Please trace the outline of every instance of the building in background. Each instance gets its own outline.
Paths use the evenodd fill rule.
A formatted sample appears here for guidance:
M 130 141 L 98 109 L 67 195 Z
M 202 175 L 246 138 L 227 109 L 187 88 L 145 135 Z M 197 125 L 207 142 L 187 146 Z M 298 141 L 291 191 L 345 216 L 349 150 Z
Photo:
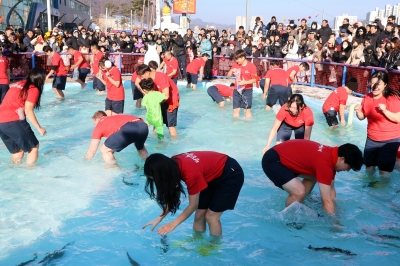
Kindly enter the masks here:
M 366 18 L 367 22 L 371 22 L 378 18 L 379 18 L 384 26 L 387 22 L 387 18 L 393 14 L 396 18 L 395 22 L 398 24 L 400 23 L 400 3 L 397 4 L 393 6 L 389 5 L 391 4 L 386 4 L 384 9 L 379 10 L 379 7 L 376 7 L 375 10 L 368 12 Z
M 246 16 L 237 16 L 236 19 L 236 31 L 238 30 L 240 26 L 243 26 L 246 30 L 247 28 Z M 253 30 L 255 26 L 255 23 L 256 17 L 260 17 L 262 22 L 263 20 L 263 16 L 252 16 L 250 22 L 250 29 Z
M 339 27 L 343 24 L 343 21 L 346 17 L 349 21 L 349 24 L 352 25 L 356 22 L 358 21 L 358 17 L 354 15 L 354 16 L 346 14 L 344 14 L 340 16 L 336 16 L 334 19 L 334 26 L 333 31 L 334 29 L 337 33 L 339 31 Z

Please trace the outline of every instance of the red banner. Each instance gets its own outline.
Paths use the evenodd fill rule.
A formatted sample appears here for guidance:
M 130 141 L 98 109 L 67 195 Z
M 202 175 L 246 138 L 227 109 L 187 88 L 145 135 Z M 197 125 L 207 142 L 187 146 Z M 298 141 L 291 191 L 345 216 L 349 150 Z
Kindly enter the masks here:
M 176 14 L 180 14 L 184 13 L 189 14 L 195 14 L 196 12 L 196 0 L 175 0 L 173 3 L 173 13 Z

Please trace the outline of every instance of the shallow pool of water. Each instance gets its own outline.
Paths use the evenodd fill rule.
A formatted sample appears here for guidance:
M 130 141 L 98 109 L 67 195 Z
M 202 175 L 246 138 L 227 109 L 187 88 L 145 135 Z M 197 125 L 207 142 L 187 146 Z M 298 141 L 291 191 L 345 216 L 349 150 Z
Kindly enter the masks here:
M 159 206 L 144 192 L 143 162 L 138 157 L 134 147 L 130 147 L 116 155 L 119 168 L 104 166 L 99 152 L 91 162 L 83 159 L 89 144 L 94 125 L 91 120 L 93 113 L 104 108 L 104 96 L 95 95 L 91 89 L 81 91 L 75 84 L 68 84 L 65 102 L 55 99 L 53 92 L 47 89 L 43 96 L 42 108 L 37 113 L 38 119 L 48 133 L 45 137 L 38 136 L 40 143 L 40 157 L 36 167 L 32 169 L 21 166 L 14 166 L 9 163 L 9 153 L 0 141 L 0 265 L 14 265 L 33 260 L 25 265 L 45 264 L 70 265 L 131 265 L 128 257 L 142 265 L 208 265 L 309 264 L 350 265 L 357 264 L 370 265 L 398 263 L 400 246 L 399 214 L 400 206 L 400 189 L 399 172 L 395 170 L 389 182 L 381 182 L 380 178 L 366 176 L 363 168 L 360 172 L 339 173 L 336 178 L 337 202 L 337 213 L 342 227 L 341 231 L 333 230 L 332 222 L 325 216 L 321 218 L 314 215 L 323 213 L 317 187 L 304 201 L 305 209 L 283 211 L 286 193 L 275 187 L 264 174 L 261 168 L 262 152 L 275 117 L 272 112 L 265 112 L 261 94 L 255 90 L 253 105 L 253 120 L 233 119 L 231 105 L 221 109 L 208 96 L 205 88 L 199 87 L 197 91 L 189 91 L 181 85 L 181 106 L 179 110 L 178 128 L 179 138 L 175 140 L 166 139 L 160 144 L 155 135 L 150 134 L 146 144 L 149 153 L 160 152 L 170 156 L 182 152 L 194 150 L 213 150 L 228 154 L 238 160 L 245 172 L 245 182 L 235 209 L 222 215 L 223 239 L 218 245 L 210 244 L 207 234 L 199 239 L 192 236 L 192 216 L 165 238 L 140 227 L 160 214 Z M 363 149 L 366 136 L 365 123 L 356 122 L 351 126 L 334 131 L 328 131 L 321 109 L 321 102 L 307 97 L 306 102 L 314 111 L 316 123 L 312 133 L 312 139 L 330 145 L 339 145 L 350 141 Z M 144 117 L 145 110 L 136 110 L 129 86 L 127 82 L 125 112 Z M 315 247 L 333 247 L 351 251 L 354 255 L 326 250 L 311 250 L 308 245 Z M 163 223 L 171 222 L 176 216 L 168 216 Z M 182 211 L 189 201 L 183 198 Z

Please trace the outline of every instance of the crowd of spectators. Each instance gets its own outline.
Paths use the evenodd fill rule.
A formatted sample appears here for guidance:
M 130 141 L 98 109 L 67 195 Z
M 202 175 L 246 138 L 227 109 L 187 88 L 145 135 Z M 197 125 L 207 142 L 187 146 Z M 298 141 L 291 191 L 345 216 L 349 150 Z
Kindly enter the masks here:
M 211 26 L 204 28 L 195 27 L 193 31 L 189 28 L 184 36 L 168 30 L 140 31 L 136 29 L 129 31 L 111 31 L 106 34 L 97 27 L 93 29 L 86 29 L 81 25 L 73 30 L 62 30 L 62 24 L 58 24 L 50 31 L 45 33 L 38 27 L 24 32 L 21 28 L 17 29 L 9 26 L 4 32 L 0 32 L 0 44 L 4 55 L 15 54 L 22 52 L 42 52 L 44 46 L 49 46 L 56 52 L 64 52 L 67 46 L 71 46 L 83 53 L 90 53 L 91 45 L 96 44 L 100 47 L 101 51 L 107 53 L 146 53 L 149 43 L 155 42 L 157 51 L 162 56 L 168 49 L 178 59 L 181 71 L 185 72 L 187 56 L 190 60 L 207 52 L 209 58 L 204 71 L 205 79 L 210 79 L 218 71 L 223 74 L 229 71 L 232 55 L 239 49 L 243 49 L 257 67 L 265 64 L 265 60 L 256 59 L 262 57 L 297 59 L 304 59 L 316 62 L 332 62 L 363 66 L 382 67 L 389 70 L 400 69 L 400 43 L 399 36 L 400 26 L 395 23 L 395 16 L 389 16 L 384 27 L 379 19 L 364 25 L 359 22 L 350 25 L 348 19 L 344 19 L 339 32 L 335 33 L 330 27 L 327 20 L 323 20 L 320 26 L 317 22 L 309 22 L 305 19 L 301 20 L 300 25 L 296 25 L 294 20 L 290 20 L 288 24 L 278 23 L 274 15 L 266 25 L 257 16 L 254 29 L 246 32 L 242 26 L 236 33 L 230 30 L 221 30 Z M 214 55 L 225 56 L 227 60 L 215 58 Z M 288 67 L 293 63 L 289 62 Z

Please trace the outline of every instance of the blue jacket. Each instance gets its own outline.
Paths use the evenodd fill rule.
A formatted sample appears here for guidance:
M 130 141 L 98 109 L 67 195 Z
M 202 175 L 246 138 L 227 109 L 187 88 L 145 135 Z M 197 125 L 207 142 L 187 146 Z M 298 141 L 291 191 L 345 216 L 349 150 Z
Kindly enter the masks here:
M 256 30 L 258 26 L 257 23 L 254 27 L 253 32 L 255 34 L 257 34 L 258 30 L 262 30 L 262 33 L 265 37 L 267 29 L 266 25 L 264 25 L 264 24 L 261 20 L 261 25 L 257 31 L 256 33 Z
M 31 43 L 31 41 L 32 39 L 27 36 L 25 36 L 23 40 L 23 44 L 26 46 L 27 52 L 32 52 L 34 51 L 34 47 Z
M 200 56 L 201 55 L 205 53 L 209 55 L 209 59 L 212 59 L 212 44 L 210 40 L 208 39 L 203 39 L 200 44 L 199 48 L 200 52 Z

